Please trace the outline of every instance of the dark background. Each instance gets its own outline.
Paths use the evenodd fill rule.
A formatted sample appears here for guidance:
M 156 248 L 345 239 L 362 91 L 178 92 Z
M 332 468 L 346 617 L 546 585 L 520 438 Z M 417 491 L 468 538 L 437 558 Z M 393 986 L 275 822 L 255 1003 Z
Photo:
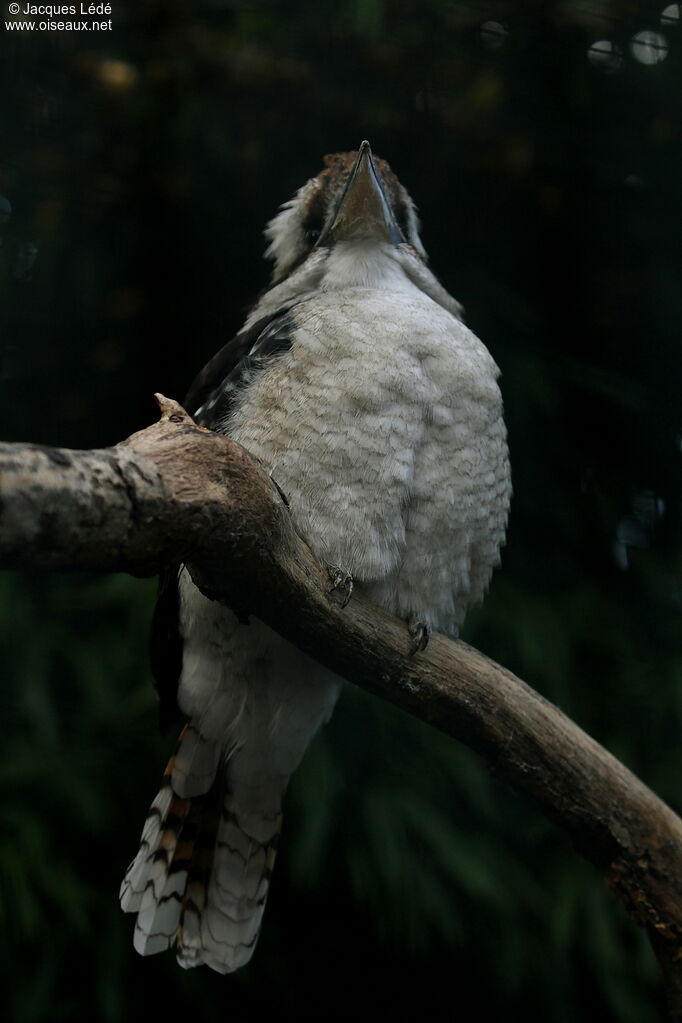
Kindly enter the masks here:
M 306 2 L 113 2 L 112 33 L 9 33 L 0 18 L 0 407 L 2 439 L 88 447 L 113 443 L 154 420 L 153 390 L 181 398 L 194 372 L 241 324 L 246 308 L 267 281 L 261 230 L 279 204 L 320 167 L 322 153 L 355 148 L 365 136 L 392 165 L 419 205 L 431 263 L 501 367 L 515 489 L 507 549 L 486 603 L 469 616 L 465 636 L 555 702 L 676 807 L 680 808 L 679 455 L 682 28 L 678 4 L 621 2 L 467 3 L 439 0 L 321 0 Z M 170 954 L 142 960 L 132 950 L 132 920 L 118 910 L 117 891 L 168 753 L 158 735 L 145 648 L 154 583 L 122 578 L 5 576 L 1 576 L 0 932 L 3 1008 L 17 1021 L 183 1017 L 253 1021 L 295 1013 L 300 1020 L 441 1016 L 565 1023 L 581 1020 L 653 1023 L 662 1013 L 657 971 L 645 938 L 563 836 L 501 785 L 471 752 L 357 691 L 348 691 L 291 785 L 281 851 L 259 948 L 250 966 L 232 977 L 178 970 Z M 631 42 L 644 29 L 659 33 L 657 55 Z

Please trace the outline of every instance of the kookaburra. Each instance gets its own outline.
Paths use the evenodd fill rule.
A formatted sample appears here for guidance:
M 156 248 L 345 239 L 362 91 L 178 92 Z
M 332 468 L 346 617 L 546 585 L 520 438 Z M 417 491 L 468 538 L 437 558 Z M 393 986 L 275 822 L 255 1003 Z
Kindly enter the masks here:
M 349 576 L 371 599 L 406 621 L 417 653 L 433 628 L 455 636 L 469 605 L 483 596 L 503 544 L 511 487 L 498 369 L 486 348 L 462 322 L 461 308 L 429 270 L 413 202 L 390 168 L 364 141 L 358 151 L 326 156 L 324 170 L 306 183 L 266 227 L 267 256 L 274 260 L 273 280 L 238 333 L 200 372 L 184 403 L 199 424 L 230 436 L 263 462 L 288 499 L 296 528 L 320 558 Z M 181 565 L 162 576 L 152 633 L 152 664 L 166 720 L 176 707 L 187 721 L 145 824 L 140 849 L 121 886 L 122 909 L 137 913 L 134 943 L 140 954 L 152 954 L 174 945 L 183 968 L 204 964 L 224 974 L 248 962 L 256 943 L 274 861 L 284 790 L 313 736 L 332 713 L 342 682 L 261 623 L 242 624 L 228 608 L 204 598 Z

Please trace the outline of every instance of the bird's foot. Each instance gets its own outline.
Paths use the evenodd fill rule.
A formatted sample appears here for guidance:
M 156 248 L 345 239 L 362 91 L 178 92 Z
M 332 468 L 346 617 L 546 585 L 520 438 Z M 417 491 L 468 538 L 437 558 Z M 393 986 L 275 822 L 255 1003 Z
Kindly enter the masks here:
M 431 628 L 429 624 L 419 616 L 415 615 L 410 617 L 407 622 L 408 630 L 412 641 L 409 652 L 411 656 L 426 649 L 431 635 Z
M 330 592 L 340 604 L 341 608 L 345 608 L 349 602 L 351 598 L 353 590 L 353 580 L 352 575 L 336 566 L 327 565 L 327 570 L 332 584 Z

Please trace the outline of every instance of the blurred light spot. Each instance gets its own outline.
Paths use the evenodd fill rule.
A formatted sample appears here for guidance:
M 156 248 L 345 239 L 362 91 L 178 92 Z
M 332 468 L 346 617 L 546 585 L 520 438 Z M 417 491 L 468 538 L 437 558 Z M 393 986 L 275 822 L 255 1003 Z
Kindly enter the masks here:
M 628 557 L 628 548 L 646 549 L 651 546 L 653 539 L 657 522 L 665 515 L 665 502 L 652 491 L 646 490 L 631 496 L 631 504 L 632 514 L 626 516 L 618 523 L 613 548 L 614 559 L 620 568 L 627 569 L 629 564 Z
M 0 224 L 5 223 L 10 219 L 12 212 L 12 206 L 8 199 L 0 195 Z
M 508 30 L 502 23 L 495 21 L 487 21 L 480 26 L 479 35 L 482 44 L 487 48 L 492 49 L 499 49 L 504 43 L 508 34 Z
M 491 110 L 498 106 L 503 96 L 502 83 L 499 77 L 491 74 L 483 73 L 476 78 L 472 84 L 469 94 L 469 102 L 471 107 L 481 111 Z
M 653 530 L 653 525 L 665 515 L 665 501 L 651 490 L 647 490 L 634 495 L 632 499 L 632 504 L 633 510 L 638 519 Z
M 620 69 L 623 60 L 620 48 L 615 44 L 609 40 L 598 40 L 590 46 L 587 53 L 590 63 L 602 71 L 608 73 L 612 73 Z
M 138 73 L 136 68 L 132 65 L 122 60 L 110 58 L 101 61 L 98 67 L 98 76 L 101 82 L 112 89 L 126 90 L 134 86 L 138 78 Z
M 642 179 L 636 174 L 630 174 L 626 176 L 625 181 L 626 184 L 632 187 L 640 187 L 643 183 Z
M 673 3 L 664 8 L 661 14 L 660 20 L 663 25 L 670 26 L 677 26 L 680 21 L 680 9 L 682 5 L 679 3 Z
M 635 59 L 645 65 L 654 65 L 665 60 L 668 50 L 668 45 L 664 36 L 657 32 L 650 30 L 644 30 L 637 33 L 631 40 L 630 49 Z

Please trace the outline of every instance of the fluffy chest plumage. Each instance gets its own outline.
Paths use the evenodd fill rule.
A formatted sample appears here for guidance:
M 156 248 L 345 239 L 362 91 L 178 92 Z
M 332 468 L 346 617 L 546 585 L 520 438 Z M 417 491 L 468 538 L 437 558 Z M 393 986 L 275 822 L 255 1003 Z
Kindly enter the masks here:
M 292 312 L 292 348 L 253 377 L 225 426 L 230 434 L 264 462 L 289 498 L 297 526 L 320 556 L 366 582 L 383 580 L 402 569 L 409 542 L 451 561 L 446 549 L 458 530 L 457 546 L 469 546 L 476 502 L 490 503 L 505 458 L 496 365 L 483 345 L 462 323 L 414 287 L 395 290 L 356 287 L 320 293 L 300 303 Z M 432 507 L 416 533 L 413 522 L 415 507 L 426 499 Z

